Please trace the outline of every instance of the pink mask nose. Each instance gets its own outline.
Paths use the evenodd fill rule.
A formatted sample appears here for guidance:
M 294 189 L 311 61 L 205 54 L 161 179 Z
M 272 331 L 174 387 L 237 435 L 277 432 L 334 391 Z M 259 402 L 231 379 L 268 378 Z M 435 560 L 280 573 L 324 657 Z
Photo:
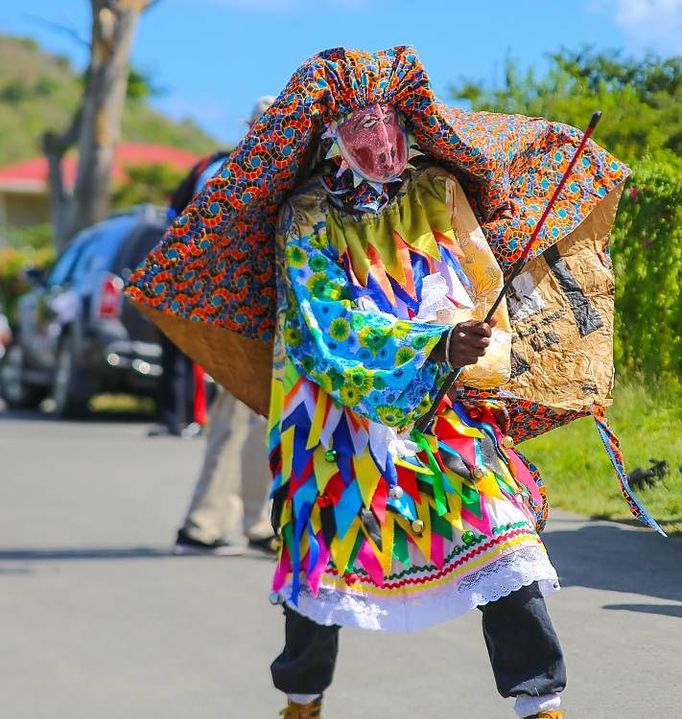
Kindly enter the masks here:
M 400 125 L 396 111 L 388 105 L 374 105 L 351 113 L 338 128 L 338 143 L 342 155 L 351 168 L 358 174 L 370 181 L 381 182 L 397 179 L 403 172 L 407 163 L 407 145 L 405 132 Z

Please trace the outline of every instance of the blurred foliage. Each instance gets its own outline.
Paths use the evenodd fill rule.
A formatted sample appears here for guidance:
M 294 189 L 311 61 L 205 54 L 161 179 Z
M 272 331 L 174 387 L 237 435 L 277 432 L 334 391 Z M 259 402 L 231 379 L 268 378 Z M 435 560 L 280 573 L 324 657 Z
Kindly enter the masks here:
M 52 228 L 50 224 L 43 224 L 25 227 L 17 227 L 5 228 L 0 235 L 0 306 L 13 320 L 18 296 L 30 288 L 23 271 L 29 267 L 36 267 L 46 270 L 52 265 L 55 259 L 55 253 Z
M 55 262 L 55 249 L 51 247 L 34 248 L 28 247 L 21 249 L 13 247 L 0 247 L 0 304 L 10 319 L 14 320 L 17 298 L 29 289 L 30 285 L 24 275 L 24 270 L 29 267 L 35 267 L 46 270 Z
M 612 253 L 616 278 L 616 333 L 615 356 L 617 367 L 650 379 L 656 377 L 678 383 L 682 375 L 682 303 L 680 298 L 682 290 L 682 185 L 679 172 L 672 163 L 646 158 L 634 164 L 633 178 L 625 191 L 612 236 Z
M 5 245 L 12 248 L 19 249 L 30 249 L 34 250 L 47 249 L 51 249 L 54 244 L 53 229 L 50 223 L 39 224 L 19 227 L 13 226 L 3 228 L 0 238 L 0 246 Z
M 473 109 L 540 116 L 585 128 L 593 110 L 601 109 L 605 114 L 595 134 L 595 140 L 632 166 L 633 174 L 625 191 L 612 236 L 612 251 L 617 282 L 615 356 L 617 368 L 644 378 L 671 381 L 678 387 L 682 369 L 682 305 L 680 298 L 682 267 L 682 186 L 679 181 L 682 167 L 682 57 L 663 59 L 651 53 L 640 59 L 624 57 L 617 51 L 599 52 L 587 47 L 577 51 L 563 50 L 549 56 L 549 68 L 541 78 L 532 68 L 522 73 L 513 59 L 506 62 L 503 84 L 498 87 L 486 87 L 484 83 L 463 79 L 451 89 L 453 97 L 467 102 Z
M 549 68 L 541 78 L 532 67 L 523 73 L 514 60 L 507 59 L 504 70 L 504 80 L 499 87 L 487 87 L 484 83 L 462 79 L 451 88 L 452 96 L 471 105 L 472 109 L 540 116 L 584 128 L 595 110 L 602 110 L 605 116 L 593 135 L 595 140 L 626 162 L 633 162 L 645 156 L 661 157 L 682 167 L 682 56 L 663 59 L 653 54 L 638 58 L 624 57 L 620 51 L 598 52 L 589 46 L 576 51 L 562 50 L 549 56 Z
M 112 195 L 112 209 L 121 209 L 137 204 L 150 203 L 162 206 L 168 205 L 169 197 L 186 174 L 186 170 L 178 170 L 164 164 L 148 164 L 146 165 L 128 165 L 125 169 L 127 179 L 116 187 Z
M 0 129 L 0 166 L 32 158 L 40 154 L 40 138 L 47 129 L 61 131 L 68 126 L 80 102 L 82 91 L 82 77 L 71 66 L 68 60 L 42 51 L 34 40 L 0 35 Z M 148 98 L 159 93 L 148 76 L 134 68 L 129 77 L 128 98 L 124 114 L 122 136 L 125 141 L 164 144 L 203 154 L 214 150 L 218 143 L 191 120 L 172 121 L 147 105 Z
M 45 53 L 33 39 L 0 35 L 0 165 L 26 160 L 41 154 L 40 141 L 42 135 L 47 129 L 61 130 L 67 127 L 81 99 L 83 76 L 74 70 L 67 59 Z M 218 144 L 191 120 L 172 121 L 150 108 L 146 101 L 160 92 L 145 73 L 133 68 L 129 74 L 128 98 L 123 121 L 123 140 L 169 145 L 202 154 L 212 152 Z M 51 225 L 4 228 L 0 237 L 0 303 L 11 318 L 15 311 L 17 296 L 29 288 L 24 276 L 24 269 L 31 266 L 47 269 L 54 261 L 53 236 Z M 169 192 L 173 190 L 183 174 L 165 166 L 127 167 L 128 180 L 114 189 L 114 208 L 119 209 L 132 204 L 149 203 L 166 205 Z

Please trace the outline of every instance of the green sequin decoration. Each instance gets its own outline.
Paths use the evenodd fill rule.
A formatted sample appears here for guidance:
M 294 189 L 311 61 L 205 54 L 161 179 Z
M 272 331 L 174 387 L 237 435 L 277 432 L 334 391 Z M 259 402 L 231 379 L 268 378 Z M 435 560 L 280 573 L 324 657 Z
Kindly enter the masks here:
M 468 547 L 475 543 L 476 538 L 473 532 L 469 531 L 465 531 L 462 535 L 462 540 Z

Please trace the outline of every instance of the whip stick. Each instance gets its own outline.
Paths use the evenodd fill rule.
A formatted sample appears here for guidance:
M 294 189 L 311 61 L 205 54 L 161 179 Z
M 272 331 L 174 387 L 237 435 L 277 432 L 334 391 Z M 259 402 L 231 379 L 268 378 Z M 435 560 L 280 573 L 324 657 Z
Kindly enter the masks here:
M 509 275 L 495 301 L 487 313 L 484 322 L 488 323 L 492 320 L 493 316 L 512 284 L 523 268 L 528 257 L 553 207 L 568 179 L 585 145 L 592 134 L 602 115 L 601 111 L 596 111 L 593 115 L 572 158 L 562 176 L 540 219 L 536 225 L 522 254 L 515 263 Z M 458 368 L 448 376 L 438 393 L 428 413 L 419 419 L 414 425 L 419 432 L 425 433 L 432 421 L 442 400 L 455 383 L 462 369 Z

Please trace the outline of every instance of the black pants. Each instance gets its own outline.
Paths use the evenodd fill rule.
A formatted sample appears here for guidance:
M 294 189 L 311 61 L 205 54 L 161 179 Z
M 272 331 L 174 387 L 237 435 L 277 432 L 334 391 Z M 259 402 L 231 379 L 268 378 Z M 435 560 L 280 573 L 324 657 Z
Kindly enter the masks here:
M 163 373 L 159 385 L 159 421 L 166 426 L 171 434 L 179 435 L 184 426 L 194 421 L 194 388 L 193 361 L 179 349 L 166 337 L 162 336 L 161 340 L 162 356 L 161 361 Z
M 540 696 L 562 691 L 566 684 L 566 672 L 561 647 L 537 584 L 532 584 L 499 600 L 480 607 L 483 617 L 483 632 L 498 691 L 503 697 Z M 288 694 L 322 694 L 331 683 L 338 650 L 338 626 L 322 626 L 285 607 L 286 629 L 286 641 L 284 649 L 271 665 L 273 681 L 276 688 Z

